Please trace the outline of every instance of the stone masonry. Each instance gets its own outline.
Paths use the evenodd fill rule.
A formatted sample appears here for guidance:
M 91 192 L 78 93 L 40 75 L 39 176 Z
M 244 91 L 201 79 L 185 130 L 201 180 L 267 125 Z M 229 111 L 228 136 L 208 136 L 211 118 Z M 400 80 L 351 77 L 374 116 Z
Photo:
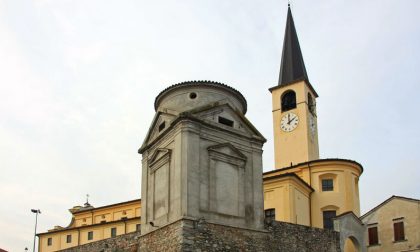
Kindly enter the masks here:
M 212 252 L 221 251 L 260 251 L 309 252 L 313 251 L 322 252 L 340 252 L 340 246 L 339 233 L 331 230 L 321 229 L 281 222 L 274 221 L 268 225 L 265 231 L 232 227 L 224 225 L 209 223 L 203 220 L 197 220 L 183 219 L 141 237 L 140 251 L 190 251 L 199 252 L 204 251 Z M 159 242 L 158 239 L 165 239 L 165 242 Z
M 140 232 L 136 232 L 118 236 L 119 237 L 107 239 L 68 249 L 61 251 L 68 252 L 89 252 L 93 251 L 108 252 L 184 251 L 202 252 L 231 251 L 303 252 L 340 252 L 340 246 L 339 233 L 331 230 L 321 229 L 275 221 L 266 226 L 264 231 L 258 230 L 246 229 L 211 223 L 201 220 L 183 219 L 160 228 L 148 233 L 140 238 Z
M 244 228 L 263 229 L 264 223 L 262 176 L 262 149 L 265 139 L 245 116 L 246 110 L 246 100 L 240 92 L 224 84 L 207 81 L 189 81 L 170 86 L 159 94 L 155 101 L 156 114 L 139 152 L 142 156 L 142 185 L 141 231 L 143 235 L 184 218 L 203 218 L 207 220 Z
M 133 232 L 127 234 L 121 235 L 114 238 L 111 238 L 98 241 L 79 246 L 66 249 L 60 251 L 67 252 L 139 252 L 140 232 Z

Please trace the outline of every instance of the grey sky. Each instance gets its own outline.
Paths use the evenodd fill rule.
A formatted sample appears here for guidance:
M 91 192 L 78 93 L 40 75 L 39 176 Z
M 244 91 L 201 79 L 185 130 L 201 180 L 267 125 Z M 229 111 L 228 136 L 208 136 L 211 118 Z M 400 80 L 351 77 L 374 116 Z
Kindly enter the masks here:
M 249 108 L 247 116 L 268 140 L 264 147 L 264 171 L 273 169 L 271 97 L 268 89 L 277 83 L 287 6 L 286 0 L 121 1 L 75 0 L 0 0 L 0 201 L 0 248 L 18 252 L 32 245 L 34 218 L 30 208 L 41 208 L 38 231 L 43 232 L 55 225 L 68 226 L 71 216 L 66 209 L 85 202 L 85 193 L 91 194 L 91 203 L 97 206 L 140 198 L 140 156 L 137 152 L 154 115 L 153 103 L 155 96 L 168 85 L 187 80 L 206 79 L 223 82 L 241 91 L 248 100 Z M 362 214 L 392 195 L 420 198 L 420 151 L 419 115 L 420 103 L 417 92 L 420 82 L 420 21 L 418 16 L 420 1 L 382 0 L 360 1 L 297 1 L 292 2 L 292 10 L 310 81 L 320 96 L 317 102 L 321 158 L 334 157 L 352 159 L 361 163 L 365 169 L 360 181 Z

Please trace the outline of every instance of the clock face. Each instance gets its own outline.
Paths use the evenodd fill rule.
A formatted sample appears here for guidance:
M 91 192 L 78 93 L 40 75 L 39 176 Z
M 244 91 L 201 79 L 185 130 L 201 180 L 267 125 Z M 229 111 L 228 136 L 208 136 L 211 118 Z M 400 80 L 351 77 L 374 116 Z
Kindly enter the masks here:
M 299 119 L 297 115 L 293 113 L 286 113 L 282 118 L 280 124 L 281 129 L 286 132 L 290 132 L 294 130 L 298 125 L 299 121 Z

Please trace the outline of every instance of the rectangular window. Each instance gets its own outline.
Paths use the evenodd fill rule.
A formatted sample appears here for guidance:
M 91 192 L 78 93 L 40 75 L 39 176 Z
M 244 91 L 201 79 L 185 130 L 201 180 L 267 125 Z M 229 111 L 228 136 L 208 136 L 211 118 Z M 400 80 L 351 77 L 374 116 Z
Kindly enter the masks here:
M 226 118 L 222 117 L 219 116 L 218 118 L 218 122 L 227 126 L 232 127 L 233 127 L 234 123 L 233 121 Z
M 394 241 L 401 241 L 405 240 L 404 227 L 404 223 L 402 222 L 394 222 Z
M 265 217 L 266 219 L 271 221 L 274 220 L 275 220 L 275 209 L 271 208 L 273 209 L 267 209 L 264 211 L 265 215 Z
M 378 231 L 377 227 L 371 227 L 369 228 L 368 229 L 368 235 L 369 241 L 369 245 L 377 245 L 378 243 Z
M 52 245 L 52 238 L 48 238 L 47 241 L 47 245 L 50 246 Z
M 165 122 L 162 122 L 159 126 L 159 130 L 158 128 L 159 132 L 163 130 L 165 127 Z
M 88 240 L 93 240 L 93 231 L 89 231 L 88 234 Z
M 117 229 L 114 227 L 115 228 L 111 228 L 111 237 L 116 237 L 117 233 Z
M 336 216 L 336 211 L 323 211 L 323 225 L 325 229 L 333 229 L 333 218 L 337 217 Z
M 333 183 L 333 179 L 322 179 L 322 191 L 333 191 L 334 188 Z
M 136 224 L 136 231 L 140 231 L 141 227 L 141 224 Z
M 71 243 L 72 241 L 72 235 L 67 235 L 66 237 L 66 241 L 67 243 Z

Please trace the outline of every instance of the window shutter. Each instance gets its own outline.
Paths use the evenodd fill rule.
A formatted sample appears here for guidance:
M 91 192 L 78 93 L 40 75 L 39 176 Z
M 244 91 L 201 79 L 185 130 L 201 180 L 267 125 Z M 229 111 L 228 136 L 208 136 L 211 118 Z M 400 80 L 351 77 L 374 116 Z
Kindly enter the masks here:
M 398 223 L 394 223 L 394 241 L 398 241 L 399 239 L 399 234 L 398 236 L 399 232 L 399 228 Z
M 405 239 L 404 230 L 404 223 L 402 222 L 398 222 L 394 223 L 394 241 L 400 241 Z
M 373 245 L 378 244 L 378 236 L 377 227 L 370 227 L 372 228 L 368 228 L 369 244 L 369 245 Z

